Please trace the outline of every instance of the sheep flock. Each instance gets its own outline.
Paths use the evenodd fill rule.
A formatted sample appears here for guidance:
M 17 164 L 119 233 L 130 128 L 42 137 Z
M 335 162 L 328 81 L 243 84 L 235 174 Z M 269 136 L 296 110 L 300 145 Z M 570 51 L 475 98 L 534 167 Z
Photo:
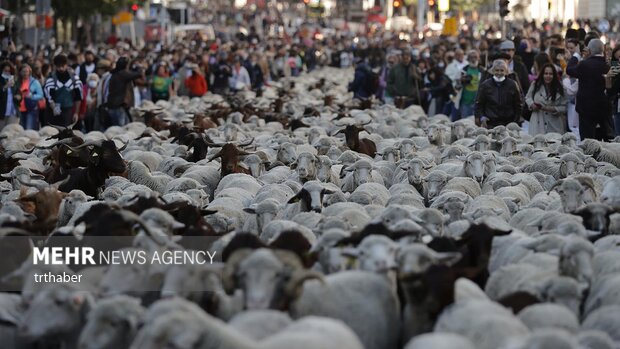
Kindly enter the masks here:
M 223 96 L 210 93 L 201 98 L 180 98 L 144 104 L 133 112 L 133 123 L 86 134 L 67 128 L 47 126 L 36 132 L 10 124 L 0 131 L 0 348 L 165 349 L 334 349 L 620 349 L 620 142 L 579 141 L 572 133 L 529 136 L 516 123 L 487 130 L 474 125 L 473 117 L 452 122 L 444 114 L 428 118 L 419 106 L 401 109 L 371 101 L 354 101 L 346 86 L 353 71 L 326 68 L 273 84 L 262 91 Z M 208 263 L 135 263 L 34 263 L 43 247 L 93 248 L 99 253 L 115 252 L 148 258 L 168 252 L 184 257 L 206 250 Z M 64 275 L 69 281 L 40 282 L 34 275 Z

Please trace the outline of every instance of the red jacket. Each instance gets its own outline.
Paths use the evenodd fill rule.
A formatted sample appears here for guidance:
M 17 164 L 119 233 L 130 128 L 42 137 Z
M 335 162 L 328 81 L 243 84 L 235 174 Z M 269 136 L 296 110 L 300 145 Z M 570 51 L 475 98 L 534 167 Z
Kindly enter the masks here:
M 205 78 L 200 74 L 193 73 L 190 77 L 186 78 L 185 82 L 185 86 L 187 87 L 189 91 L 191 96 L 196 96 L 200 97 L 207 93 L 207 86 Z

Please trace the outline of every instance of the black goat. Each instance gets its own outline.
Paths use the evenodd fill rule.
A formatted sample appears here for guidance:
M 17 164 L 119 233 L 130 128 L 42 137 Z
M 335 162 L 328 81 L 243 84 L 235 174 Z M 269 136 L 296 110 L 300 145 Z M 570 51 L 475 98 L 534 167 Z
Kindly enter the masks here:
M 58 189 L 66 193 L 78 188 L 88 195 L 97 197 L 100 188 L 105 184 L 105 181 L 111 173 L 122 173 L 126 171 L 126 165 L 117 148 L 114 142 L 109 140 L 94 142 L 87 142 L 75 148 L 69 147 L 72 152 L 79 152 L 80 149 L 92 146 L 88 166 L 84 168 L 71 169 L 68 174 L 68 178 L 60 182 Z

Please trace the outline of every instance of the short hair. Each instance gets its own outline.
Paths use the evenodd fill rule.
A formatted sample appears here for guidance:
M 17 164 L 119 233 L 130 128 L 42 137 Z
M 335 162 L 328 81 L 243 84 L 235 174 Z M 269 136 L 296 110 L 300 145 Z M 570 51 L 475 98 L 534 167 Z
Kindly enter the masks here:
M 54 66 L 59 67 L 57 66 L 62 66 L 68 64 L 68 59 L 66 55 L 63 54 L 59 54 L 54 57 L 53 62 Z
M 602 54 L 604 50 L 604 46 L 603 42 L 599 39 L 594 39 L 590 40 L 588 44 L 588 48 L 593 56 L 594 55 Z
M 495 69 L 501 66 L 503 68 L 508 68 L 508 65 L 505 60 L 501 59 L 497 59 L 493 61 L 492 65 L 492 69 Z

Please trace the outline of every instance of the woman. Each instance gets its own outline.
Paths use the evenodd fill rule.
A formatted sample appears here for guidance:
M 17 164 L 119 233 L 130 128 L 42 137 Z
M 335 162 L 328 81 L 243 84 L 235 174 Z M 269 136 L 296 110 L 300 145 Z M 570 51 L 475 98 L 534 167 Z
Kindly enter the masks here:
M 167 100 L 174 95 L 174 87 L 173 78 L 170 76 L 167 64 L 165 63 L 161 63 L 157 66 L 156 75 L 152 79 L 151 83 L 151 87 L 152 101 L 156 102 L 159 100 Z
M 190 69 L 191 75 L 185 79 L 184 83 L 186 87 L 189 94 L 190 98 L 195 97 L 201 97 L 207 93 L 207 84 L 205 79 L 200 70 L 200 67 L 196 64 L 192 63 L 187 66 L 188 69 Z
M 550 57 L 547 53 L 540 53 L 536 55 L 534 59 L 534 63 L 531 70 L 531 73 L 528 75 L 530 84 L 535 81 L 540 74 L 541 69 L 544 65 L 548 63 L 552 63 L 552 61 Z
M 15 122 L 19 112 L 17 96 L 19 96 L 19 91 L 15 82 L 15 68 L 9 61 L 0 62 L 0 73 L 1 71 L 0 80 L 0 130 L 6 125 Z
M 84 126 L 86 131 L 89 132 L 93 130 L 99 130 L 100 126 L 97 120 L 97 89 L 100 80 L 99 76 L 95 73 L 91 73 L 87 76 L 86 83 L 87 87 L 84 99 L 87 103 L 84 103 L 85 107 L 84 118 Z
M 568 101 L 564 93 L 563 87 L 558 77 L 555 66 L 551 63 L 546 63 L 542 68 L 536 80 L 529 88 L 526 98 L 527 105 L 532 110 L 532 114 L 529 125 L 529 135 L 543 134 L 551 132 L 562 134 L 566 133 L 566 114 Z
M 229 85 L 231 90 L 236 92 L 237 91 L 246 90 L 251 88 L 251 82 L 249 74 L 247 70 L 241 63 L 240 57 L 235 57 L 233 66 L 232 70 L 232 74 L 229 79 Z
M 43 99 L 43 92 L 40 82 L 33 76 L 31 67 L 27 64 L 23 64 L 21 69 L 19 78 L 16 84 L 19 90 L 21 96 L 21 100 L 19 105 L 20 117 L 20 123 L 23 128 L 29 130 L 39 130 L 39 101 Z

